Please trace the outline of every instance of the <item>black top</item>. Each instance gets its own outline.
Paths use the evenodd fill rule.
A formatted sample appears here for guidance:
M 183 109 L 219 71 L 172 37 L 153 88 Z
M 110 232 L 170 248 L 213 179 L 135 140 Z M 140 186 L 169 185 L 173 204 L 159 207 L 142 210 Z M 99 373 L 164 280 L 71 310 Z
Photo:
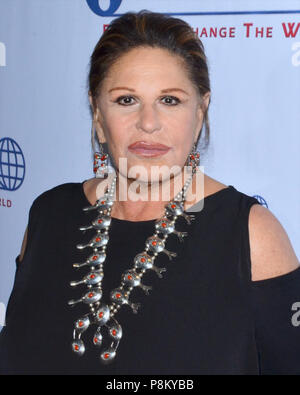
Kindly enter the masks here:
M 87 267 L 75 270 L 72 263 L 82 262 L 91 254 L 92 249 L 77 250 L 76 245 L 90 240 L 96 232 L 92 229 L 83 234 L 78 227 L 90 223 L 97 215 L 96 210 L 86 213 L 81 209 L 89 204 L 83 190 L 83 183 L 65 183 L 45 192 L 36 198 L 30 209 L 26 252 L 21 264 L 16 257 L 17 268 L 14 285 L 7 308 L 6 325 L 0 335 L 0 373 L 5 374 L 233 374 L 300 374 L 300 328 L 292 324 L 292 304 L 300 300 L 300 268 L 276 278 L 252 282 L 248 227 L 249 208 L 254 204 L 260 204 L 256 199 L 240 192 L 231 185 L 205 198 L 203 210 L 195 213 L 196 219 L 189 226 L 181 216 L 176 223 L 176 230 L 189 232 L 182 244 L 174 233 L 167 239 L 166 248 L 179 254 L 172 262 L 165 254 L 160 253 L 155 261 L 156 265 L 168 268 L 161 280 L 151 269 L 144 274 L 143 283 L 154 287 L 148 296 L 139 288 L 133 290 L 129 300 L 143 304 L 137 315 L 133 314 L 129 306 L 122 306 L 116 317 L 124 330 L 115 361 L 109 365 L 102 365 L 98 357 L 102 350 L 92 344 L 95 325 L 82 335 L 87 351 L 81 358 L 71 350 L 74 320 L 89 312 L 88 306 L 81 303 L 72 307 L 68 306 L 68 300 L 80 298 L 87 288 L 84 284 L 72 289 L 69 281 L 81 279 L 88 271 Z M 154 233 L 154 220 L 135 222 L 112 218 L 106 260 L 104 264 L 103 299 L 108 304 L 110 291 L 120 284 L 121 273 L 132 267 L 134 255 L 144 250 L 146 238 Z

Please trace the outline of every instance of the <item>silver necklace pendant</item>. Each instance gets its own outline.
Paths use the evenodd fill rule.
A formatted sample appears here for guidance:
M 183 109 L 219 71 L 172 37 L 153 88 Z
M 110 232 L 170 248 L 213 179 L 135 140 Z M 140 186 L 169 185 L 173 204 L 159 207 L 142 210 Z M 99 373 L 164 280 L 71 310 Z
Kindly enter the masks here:
M 146 253 L 139 253 L 134 259 L 134 263 L 135 267 L 142 270 L 142 271 L 151 270 L 155 271 L 159 278 L 163 278 L 162 273 L 166 271 L 167 269 L 163 267 L 157 267 L 154 265 L 154 261 L 152 257 Z
M 187 236 L 187 232 L 180 232 L 175 229 L 174 222 L 170 220 L 166 217 L 163 217 L 163 218 L 156 221 L 155 226 L 156 230 L 160 233 L 164 235 L 167 235 L 173 233 L 177 235 L 180 241 L 180 242 L 184 241 L 184 237 Z
M 94 221 L 93 220 L 91 225 L 83 226 L 78 229 L 84 231 L 86 230 L 91 229 L 101 230 L 107 228 L 110 224 L 111 220 L 110 216 L 106 215 L 100 215 Z
M 106 257 L 106 256 L 105 252 L 100 252 L 96 251 L 88 257 L 86 261 L 82 263 L 75 263 L 74 262 L 73 267 L 78 268 L 82 268 L 80 267 L 87 266 L 92 267 L 100 265 L 105 261 Z
M 153 288 L 150 286 L 145 285 L 141 283 L 141 275 L 137 273 L 134 269 L 130 269 L 123 274 L 122 279 L 124 284 L 130 287 L 139 287 L 148 295 L 150 290 Z
M 142 304 L 130 302 L 130 292 L 139 287 L 148 295 L 152 287 L 142 283 L 143 274 L 148 270 L 152 270 L 160 277 L 168 269 L 154 265 L 155 258 L 162 252 L 171 260 L 178 255 L 165 248 L 168 236 L 172 233 L 176 235 L 181 243 L 188 232 L 181 232 L 175 229 L 176 219 L 181 215 L 190 225 L 195 216 L 184 212 L 185 193 L 193 177 L 194 171 L 182 189 L 173 200 L 168 203 L 165 208 L 165 213 L 163 217 L 155 221 L 155 233 L 145 240 L 145 249 L 133 258 L 133 266 L 121 274 L 121 281 L 120 286 L 110 292 L 110 304 L 102 303 L 102 281 L 104 276 L 103 265 L 106 259 L 106 249 L 109 239 L 109 230 L 111 223 L 111 210 L 113 205 L 116 181 L 116 176 L 108 190 L 93 206 L 84 207 L 83 211 L 87 212 L 94 210 L 98 210 L 98 216 L 89 224 L 78 228 L 84 232 L 89 229 L 93 229 L 97 232 L 87 244 L 77 244 L 78 249 L 92 248 L 94 250 L 85 261 L 80 263 L 74 263 L 73 267 L 78 269 L 86 266 L 90 270 L 80 281 L 71 281 L 70 286 L 86 285 L 88 289 L 80 299 L 68 301 L 69 306 L 73 306 L 79 303 L 83 303 L 89 306 L 91 312 L 76 320 L 74 324 L 72 347 L 73 352 L 81 357 L 85 352 L 85 346 L 81 336 L 90 326 L 96 325 L 97 327 L 92 339 L 93 344 L 97 347 L 102 347 L 103 341 L 103 328 L 105 327 L 111 342 L 110 346 L 101 352 L 100 357 L 101 362 L 105 364 L 112 362 L 115 358 L 118 346 L 123 334 L 121 326 L 114 317 L 122 306 L 126 305 L 130 307 L 133 313 L 137 313 Z

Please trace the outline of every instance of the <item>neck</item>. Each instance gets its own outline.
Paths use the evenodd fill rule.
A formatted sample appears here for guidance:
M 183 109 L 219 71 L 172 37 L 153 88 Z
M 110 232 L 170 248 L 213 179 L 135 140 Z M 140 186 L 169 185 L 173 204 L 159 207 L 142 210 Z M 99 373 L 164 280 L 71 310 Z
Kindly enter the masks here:
M 182 189 L 184 184 L 191 176 L 191 174 L 186 174 L 182 171 L 177 175 L 170 179 L 160 181 L 152 183 L 145 183 L 124 177 L 119 173 L 117 173 L 115 200 L 111 212 L 111 216 L 115 218 L 132 221 L 144 221 L 159 218 L 164 215 L 165 205 L 177 195 Z M 185 208 L 186 209 L 193 205 L 203 190 L 203 174 L 198 170 L 194 175 L 186 193 Z

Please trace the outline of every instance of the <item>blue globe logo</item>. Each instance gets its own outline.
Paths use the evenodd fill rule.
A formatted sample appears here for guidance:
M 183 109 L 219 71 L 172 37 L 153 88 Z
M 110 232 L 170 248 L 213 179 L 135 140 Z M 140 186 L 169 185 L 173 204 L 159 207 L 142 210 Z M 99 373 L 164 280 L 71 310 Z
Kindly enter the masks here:
M 266 201 L 262 196 L 258 195 L 254 195 L 253 197 L 257 199 L 261 205 L 266 206 L 264 207 L 268 208 L 268 205 Z
M 0 188 L 5 190 L 14 191 L 18 189 L 22 184 L 24 180 L 25 174 L 25 161 L 24 156 L 20 147 L 14 139 L 8 137 L 0 139 Z
M 116 16 L 115 11 L 117 11 L 121 4 L 122 0 L 110 0 L 108 8 L 105 10 L 102 9 L 99 3 L 99 0 L 86 0 L 89 7 L 94 13 L 100 16 Z

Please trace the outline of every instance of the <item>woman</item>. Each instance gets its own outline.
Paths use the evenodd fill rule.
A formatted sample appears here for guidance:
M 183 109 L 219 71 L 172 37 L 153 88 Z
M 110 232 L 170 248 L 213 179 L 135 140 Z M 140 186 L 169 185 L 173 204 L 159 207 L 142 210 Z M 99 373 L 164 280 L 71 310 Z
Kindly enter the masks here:
M 291 324 L 292 304 L 300 299 L 299 286 L 300 274 L 299 263 L 284 229 L 270 211 L 260 205 L 257 200 L 200 172 L 196 148 L 204 125 L 208 143 L 209 127 L 207 114 L 210 98 L 210 87 L 207 64 L 202 44 L 184 21 L 159 14 L 143 11 L 139 13 L 128 13 L 114 20 L 98 42 L 92 55 L 89 77 L 89 98 L 93 116 L 93 130 L 101 146 L 106 142 L 113 167 L 107 178 L 96 178 L 79 183 L 65 183 L 43 193 L 33 202 L 29 215 L 29 222 L 20 254 L 16 259 L 17 269 L 14 286 L 7 309 L 6 326 L 0 336 L 0 373 L 55 374 L 265 374 L 300 373 L 300 342 L 299 329 Z M 97 176 L 103 176 L 108 168 L 105 151 L 95 154 L 95 169 Z M 170 195 L 166 199 L 162 188 L 165 184 Z M 149 200 L 150 192 L 159 198 Z

